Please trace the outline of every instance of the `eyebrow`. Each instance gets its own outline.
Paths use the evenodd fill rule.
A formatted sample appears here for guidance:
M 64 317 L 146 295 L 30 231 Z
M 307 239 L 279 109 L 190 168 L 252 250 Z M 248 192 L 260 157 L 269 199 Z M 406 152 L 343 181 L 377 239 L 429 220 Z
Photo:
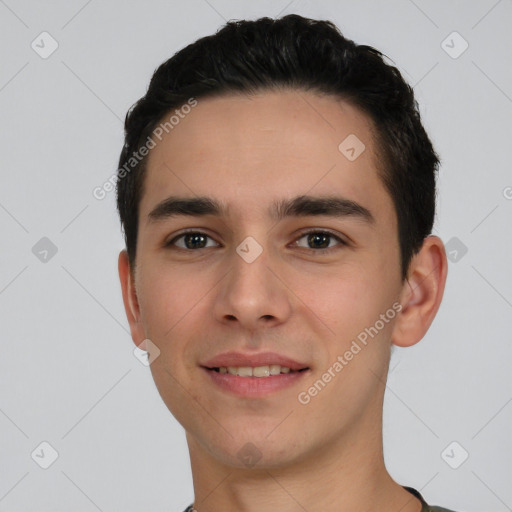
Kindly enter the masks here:
M 303 195 L 288 199 L 284 199 L 273 202 L 269 210 L 269 215 L 271 219 L 279 221 L 289 217 L 326 216 L 337 218 L 352 217 L 357 218 L 371 224 L 375 224 L 375 218 L 369 210 L 356 202 L 342 197 L 334 196 L 311 196 Z M 148 222 L 155 222 L 179 216 L 189 216 L 200 217 L 209 215 L 223 217 L 227 216 L 229 208 L 225 204 L 210 197 L 191 197 L 193 198 L 171 196 L 156 205 L 148 215 Z

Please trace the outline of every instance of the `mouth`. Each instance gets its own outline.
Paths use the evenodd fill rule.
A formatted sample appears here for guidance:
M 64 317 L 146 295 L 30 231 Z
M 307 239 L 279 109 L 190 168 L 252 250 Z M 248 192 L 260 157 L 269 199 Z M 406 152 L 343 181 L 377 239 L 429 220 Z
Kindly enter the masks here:
M 209 368 L 207 367 L 206 369 L 222 374 L 227 374 L 247 378 L 266 378 L 277 375 L 303 372 L 310 369 L 306 367 L 300 369 L 294 370 L 289 367 L 276 364 L 272 364 L 270 365 L 266 365 L 253 367 L 249 366 L 242 366 L 238 367 L 232 366 L 222 366 Z
M 311 367 L 288 357 L 273 353 L 246 354 L 231 352 L 219 355 L 201 365 L 210 382 L 214 384 L 214 388 L 226 393 L 240 397 L 253 398 L 261 398 L 298 385 L 311 371 Z

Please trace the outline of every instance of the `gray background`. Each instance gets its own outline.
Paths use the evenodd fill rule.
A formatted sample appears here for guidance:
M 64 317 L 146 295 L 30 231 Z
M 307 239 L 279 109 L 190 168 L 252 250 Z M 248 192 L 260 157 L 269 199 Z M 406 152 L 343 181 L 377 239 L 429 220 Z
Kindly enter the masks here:
M 437 232 L 448 245 L 451 260 L 444 302 L 431 329 L 419 345 L 394 351 L 386 396 L 384 425 L 385 453 L 388 468 L 397 482 L 419 488 L 428 501 L 464 511 L 512 511 L 512 423 L 511 337 L 512 300 L 511 241 L 512 199 L 511 147 L 512 81 L 512 0 L 450 1 L 260 1 L 208 0 L 135 2 L 83 0 L 45 2 L 0 0 L 0 114 L 2 122 L 0 137 L 0 223 L 2 246 L 0 257 L 1 352 L 0 363 L 0 511 L 180 511 L 193 500 L 192 485 L 184 433 L 162 403 L 148 370 L 133 354 L 117 276 L 117 254 L 123 246 L 113 192 L 100 202 L 91 193 L 114 173 L 122 142 L 122 120 L 129 106 L 144 93 L 153 70 L 181 47 L 218 29 L 226 20 L 295 13 L 334 21 L 348 38 L 375 46 L 391 57 L 414 87 L 427 128 L 442 159 Z M 52 460 L 46 440 L 60 455 L 47 470 L 39 466 Z M 52 44 L 45 31 L 59 44 L 57 51 L 42 59 Z M 46 236 L 58 250 L 54 256 L 47 240 Z

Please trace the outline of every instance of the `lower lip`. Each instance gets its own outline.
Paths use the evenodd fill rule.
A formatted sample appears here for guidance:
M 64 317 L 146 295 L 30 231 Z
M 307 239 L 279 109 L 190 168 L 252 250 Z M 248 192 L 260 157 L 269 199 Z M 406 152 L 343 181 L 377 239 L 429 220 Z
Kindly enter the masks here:
M 213 382 L 218 386 L 224 390 L 240 396 L 249 397 L 262 397 L 287 388 L 291 387 L 301 381 L 304 377 L 310 373 L 310 370 L 299 371 L 265 377 L 241 377 L 236 375 L 226 374 L 222 374 L 214 370 L 203 368 Z

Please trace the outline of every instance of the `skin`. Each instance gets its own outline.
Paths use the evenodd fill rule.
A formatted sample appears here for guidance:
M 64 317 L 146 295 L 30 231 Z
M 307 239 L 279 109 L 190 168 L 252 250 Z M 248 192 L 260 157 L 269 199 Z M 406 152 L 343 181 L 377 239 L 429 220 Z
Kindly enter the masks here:
M 441 239 L 429 235 L 410 265 L 406 282 L 401 280 L 396 212 L 378 173 L 379 158 L 374 149 L 372 123 L 366 115 L 342 100 L 309 92 L 281 91 L 200 99 L 197 106 L 150 152 L 140 208 L 136 269 L 130 269 L 125 250 L 119 255 L 119 272 L 126 311 L 135 345 L 149 338 L 161 352 L 150 366 L 156 385 L 167 407 L 186 430 L 193 474 L 196 509 L 201 512 L 224 510 L 337 511 L 342 510 L 419 512 L 422 504 L 389 477 L 382 456 L 382 406 L 391 345 L 409 346 L 418 342 L 428 330 L 442 299 L 447 269 L 446 255 Z M 248 352 L 274 351 L 305 363 L 311 369 L 300 384 L 262 398 L 240 398 L 217 388 L 199 366 L 209 358 L 229 350 Z M 276 222 L 268 213 L 271 202 L 306 194 L 312 196 L 339 195 L 354 201 L 372 212 L 373 223 L 356 216 L 335 217 L 327 216 L 288 217 Z M 396 302 L 403 309 L 305 406 L 296 397 L 318 380 L 366 327 L 372 326 Z M 215 198 L 230 207 L 224 216 L 176 216 L 151 222 L 147 215 L 168 196 Z M 183 237 L 175 242 L 182 247 L 164 246 L 189 227 L 208 235 L 206 248 L 186 249 Z M 355 161 L 349 161 L 337 147 L 350 134 L 355 134 L 367 147 Z M 264 249 L 256 260 L 249 264 L 234 250 L 249 235 Z M 330 231 L 348 244 L 341 244 L 333 237 L 327 240 L 330 252 L 311 243 L 301 230 Z M 247 467 L 237 455 L 248 442 L 254 444 L 261 457 L 254 467 Z

